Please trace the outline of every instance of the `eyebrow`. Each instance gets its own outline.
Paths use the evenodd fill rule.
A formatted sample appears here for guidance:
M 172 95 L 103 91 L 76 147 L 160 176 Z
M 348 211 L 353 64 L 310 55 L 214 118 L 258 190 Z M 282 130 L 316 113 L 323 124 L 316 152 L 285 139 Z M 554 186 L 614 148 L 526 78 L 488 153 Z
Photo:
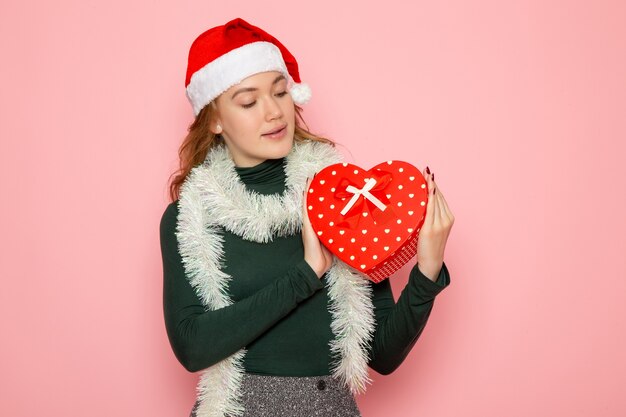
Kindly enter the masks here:
M 257 91 L 258 89 L 259 88 L 250 87 L 248 88 L 243 88 L 238 90 L 232 95 L 231 99 L 234 99 L 237 94 L 247 92 Z M 280 74 L 282 75 L 277 76 L 273 82 L 272 81 L 272 85 L 276 85 L 279 81 L 284 80 L 286 79 L 284 75 Z

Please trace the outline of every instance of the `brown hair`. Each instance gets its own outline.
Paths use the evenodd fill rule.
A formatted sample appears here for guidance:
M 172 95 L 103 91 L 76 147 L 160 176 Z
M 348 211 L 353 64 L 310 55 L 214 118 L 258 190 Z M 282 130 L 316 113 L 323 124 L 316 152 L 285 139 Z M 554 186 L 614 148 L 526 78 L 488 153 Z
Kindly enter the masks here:
M 208 151 L 223 141 L 221 138 L 210 131 L 209 126 L 215 110 L 213 103 L 211 103 L 202 109 L 188 129 L 188 133 L 181 145 L 178 152 L 180 160 L 179 169 L 170 176 L 171 182 L 169 188 L 171 201 L 176 201 L 179 197 L 181 186 L 193 167 L 204 162 Z M 297 116 L 295 125 L 294 138 L 294 142 L 302 142 L 308 140 L 326 143 L 336 146 L 332 140 L 318 136 L 310 132 L 301 114 L 302 108 L 294 104 Z

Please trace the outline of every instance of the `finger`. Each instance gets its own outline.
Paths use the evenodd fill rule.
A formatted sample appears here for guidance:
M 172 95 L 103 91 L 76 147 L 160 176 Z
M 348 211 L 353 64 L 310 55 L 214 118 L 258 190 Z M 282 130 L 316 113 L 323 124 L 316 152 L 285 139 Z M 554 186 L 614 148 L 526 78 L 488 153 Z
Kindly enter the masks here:
M 441 204 L 441 205 L 444 209 L 446 216 L 447 221 L 449 222 L 453 222 L 454 218 L 452 212 L 447 204 L 446 199 L 445 201 L 445 197 L 442 192 L 441 194 L 438 189 L 438 194 L 440 194 Z
M 437 194 L 439 194 L 437 187 L 433 180 L 432 196 L 433 202 L 433 226 L 440 226 L 442 223 L 442 212 L 439 198 Z
M 435 180 L 434 171 L 431 171 L 430 182 L 432 189 L 430 189 L 432 197 L 434 201 L 433 208 L 433 225 L 440 226 L 448 219 L 448 215 L 443 204 L 442 198 L 442 194 Z
M 431 170 L 430 181 L 431 187 L 429 190 L 430 196 L 433 200 L 433 225 L 440 225 L 442 221 L 442 215 L 443 217 L 442 208 L 440 202 L 439 194 L 440 194 L 438 187 L 434 179 L 434 171 Z
M 307 193 L 312 179 L 309 177 L 307 177 L 306 183 L 304 188 L 303 190 L 303 194 L 305 197 Z
M 308 196 L 308 190 L 312 179 L 311 178 L 307 178 L 307 182 L 303 192 L 302 204 L 303 222 L 304 226 L 309 227 L 310 225 L 310 221 L 308 215 L 308 208 L 307 204 Z
M 429 192 L 430 193 L 432 186 L 432 173 L 430 172 L 428 166 L 423 172 L 423 176 L 425 180 L 427 188 L 427 189 Z
M 306 184 L 303 191 L 303 208 L 305 208 L 308 198 L 308 193 L 310 185 L 312 181 L 312 178 L 308 177 L 310 178 L 307 178 Z
M 433 193 L 433 187 L 432 174 L 429 174 L 427 170 L 424 170 L 424 177 L 426 181 L 427 188 L 428 194 L 428 199 L 426 207 L 426 212 L 424 222 L 424 226 L 433 226 L 434 222 L 434 205 L 435 199 Z
M 451 212 L 445 200 L 445 198 L 439 186 L 434 180 L 434 171 L 433 174 L 433 186 L 435 190 L 435 196 L 437 200 L 437 205 L 440 210 L 440 221 L 450 221 L 452 217 Z
M 449 209 L 446 204 L 444 196 L 439 187 L 439 186 L 436 185 L 436 196 L 441 213 L 442 220 L 449 220 L 450 218 L 450 213 Z

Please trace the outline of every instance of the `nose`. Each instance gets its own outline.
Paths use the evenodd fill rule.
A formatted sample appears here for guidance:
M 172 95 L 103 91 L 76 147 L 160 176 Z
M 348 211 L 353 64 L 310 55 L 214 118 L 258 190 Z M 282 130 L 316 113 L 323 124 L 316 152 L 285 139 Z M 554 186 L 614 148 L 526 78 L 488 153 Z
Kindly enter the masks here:
M 281 118 L 283 116 L 283 112 L 278 102 L 274 97 L 271 97 L 266 100 L 266 121 L 270 121 Z

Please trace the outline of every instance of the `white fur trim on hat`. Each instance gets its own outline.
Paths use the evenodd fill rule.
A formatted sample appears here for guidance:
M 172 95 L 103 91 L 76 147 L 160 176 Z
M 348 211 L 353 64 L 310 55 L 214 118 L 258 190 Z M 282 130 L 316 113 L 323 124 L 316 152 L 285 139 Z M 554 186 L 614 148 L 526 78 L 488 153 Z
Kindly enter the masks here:
M 248 44 L 232 50 L 209 63 L 193 74 L 187 87 L 186 92 L 188 98 L 191 103 L 196 116 L 209 103 L 225 91 L 250 76 L 258 73 L 270 71 L 278 71 L 282 73 L 289 79 L 290 77 L 279 48 L 270 42 L 261 41 Z

